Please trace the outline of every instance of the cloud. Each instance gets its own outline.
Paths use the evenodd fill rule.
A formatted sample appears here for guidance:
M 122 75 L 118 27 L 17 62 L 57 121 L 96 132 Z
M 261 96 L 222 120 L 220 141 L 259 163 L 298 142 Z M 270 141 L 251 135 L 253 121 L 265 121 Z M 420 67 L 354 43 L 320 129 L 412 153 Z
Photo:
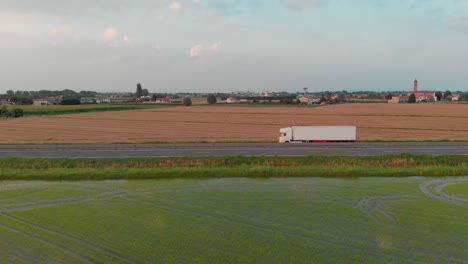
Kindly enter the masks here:
M 221 42 L 215 42 L 217 43 L 213 43 L 211 46 L 211 51 L 215 53 L 218 53 L 220 50 L 221 46 Z
M 61 45 L 65 43 L 70 40 L 78 40 L 80 37 L 77 33 L 73 31 L 71 27 L 67 26 L 58 26 L 60 27 L 53 28 L 48 31 L 49 41 L 49 42 L 52 46 L 56 46 Z
M 114 27 L 110 27 L 106 29 L 105 32 L 101 34 L 100 39 L 106 41 L 111 41 L 115 39 L 118 35 L 118 32 L 116 28 Z
M 162 53 L 162 48 L 159 44 L 155 43 L 157 44 L 154 44 L 152 48 L 158 53 Z
M 169 9 L 170 9 L 175 12 L 178 13 L 179 13 L 183 11 L 183 4 L 179 2 L 173 2 L 169 5 Z
M 70 27 L 66 26 L 61 26 L 56 28 L 50 29 L 48 33 L 50 37 L 63 37 L 72 35 L 72 30 Z
M 228 17 L 224 14 L 220 12 L 216 11 L 204 11 L 198 13 L 192 17 L 193 22 L 198 23 L 209 24 L 213 25 L 213 24 L 226 22 L 231 24 L 229 20 L 230 18 Z
M 286 0 L 288 7 L 293 10 L 302 10 L 308 8 L 318 7 L 323 5 L 327 3 L 329 1 L 327 0 Z
M 193 1 L 196 6 L 200 6 L 201 4 L 201 0 L 195 0 Z
M 132 40 L 128 35 L 124 35 L 123 38 L 123 42 L 128 45 L 129 44 L 133 41 Z
M 51 15 L 66 16 L 96 16 L 100 17 L 105 13 L 106 15 L 114 13 L 125 13 L 132 9 L 144 7 L 147 10 L 155 10 L 167 7 L 166 0 L 85 0 L 75 1 L 53 0 L 0 0 L 0 11 L 3 10 L 25 13 L 39 13 Z
M 194 46 L 190 49 L 190 57 L 192 58 L 196 58 L 201 57 L 204 50 L 204 46 L 202 44 L 198 44 Z
M 468 15 L 464 15 L 464 16 L 455 17 L 451 18 L 449 18 L 449 23 L 457 27 L 463 28 L 467 28 L 468 26 Z

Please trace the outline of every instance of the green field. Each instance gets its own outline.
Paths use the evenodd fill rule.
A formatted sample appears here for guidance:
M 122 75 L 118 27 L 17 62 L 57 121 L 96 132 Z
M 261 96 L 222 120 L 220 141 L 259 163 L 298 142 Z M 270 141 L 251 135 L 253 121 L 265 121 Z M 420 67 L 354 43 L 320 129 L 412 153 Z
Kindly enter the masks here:
M 79 182 L 0 181 L 0 252 L 2 263 L 38 262 L 45 263 L 305 263 L 468 263 L 468 176 L 436 178 L 413 177 L 403 178 L 286 178 L 252 179 L 244 178 L 131 180 Z
M 136 110 L 153 108 L 172 107 L 179 105 L 161 104 L 143 104 L 139 103 L 117 104 L 95 104 L 73 105 L 46 105 L 42 106 L 22 105 L 9 106 L 8 109 L 19 108 L 23 110 L 25 116 L 48 115 L 74 114 L 75 113 L 99 112 L 112 111 L 121 111 Z

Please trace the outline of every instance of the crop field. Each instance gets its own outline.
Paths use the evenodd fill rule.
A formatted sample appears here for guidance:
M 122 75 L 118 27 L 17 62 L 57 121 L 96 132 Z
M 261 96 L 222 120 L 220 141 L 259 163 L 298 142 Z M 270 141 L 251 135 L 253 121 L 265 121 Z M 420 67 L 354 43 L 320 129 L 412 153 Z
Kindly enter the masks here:
M 468 104 L 343 104 L 309 108 L 293 106 L 289 107 L 210 106 L 174 107 L 116 112 L 105 112 L 47 116 L 36 116 L 17 119 L 1 119 L 0 143 L 80 143 L 155 142 L 277 142 L 279 128 L 294 125 L 354 125 L 358 127 L 358 140 L 468 140 Z
M 281 178 L 259 179 L 235 178 L 201 180 L 191 179 L 164 180 L 60 182 L 18 181 L 0 182 L 0 255 L 3 263 L 41 262 L 49 263 L 291 263 L 468 263 L 468 177 L 454 177 L 436 178 L 410 177 L 406 178 L 357 178 L 351 179 L 329 178 Z
M 23 105 L 8 106 L 7 108 L 13 109 L 14 108 L 19 108 L 23 110 L 25 116 L 52 115 L 74 114 L 79 113 L 97 112 L 116 111 L 124 111 L 142 109 L 158 108 L 167 107 L 172 107 L 175 105 L 163 104 L 139 104 L 126 103 L 124 104 L 95 104 L 73 105 L 49 105 L 45 106 Z

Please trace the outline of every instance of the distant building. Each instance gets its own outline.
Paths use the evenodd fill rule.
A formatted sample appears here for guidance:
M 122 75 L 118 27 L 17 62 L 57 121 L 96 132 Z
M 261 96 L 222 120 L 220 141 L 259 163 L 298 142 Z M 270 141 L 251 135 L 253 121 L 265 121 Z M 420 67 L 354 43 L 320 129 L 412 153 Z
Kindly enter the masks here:
M 163 98 L 157 98 L 155 99 L 155 103 L 169 103 L 171 102 L 171 98 L 167 96 Z
M 226 103 L 230 104 L 233 103 L 238 103 L 238 99 L 234 97 L 230 97 L 226 99 Z
M 59 99 L 55 98 L 43 98 L 39 99 L 33 99 L 33 105 L 37 106 L 44 105 L 52 105 L 57 104 L 61 101 Z
M 299 100 L 300 103 L 308 103 L 314 100 L 313 99 L 313 98 L 309 96 L 301 95 L 303 96 L 300 96 L 296 99 Z
M 388 100 L 387 102 L 390 104 L 396 104 L 400 103 L 400 99 L 401 100 L 400 96 L 392 96 L 392 99 Z
M 410 96 L 411 94 L 415 94 L 416 100 L 417 102 L 428 101 L 437 101 L 437 97 L 435 95 L 436 92 L 434 91 L 419 91 L 419 89 L 418 84 L 419 86 L 418 80 L 415 79 L 413 89 L 413 91 L 408 93 L 407 95 Z

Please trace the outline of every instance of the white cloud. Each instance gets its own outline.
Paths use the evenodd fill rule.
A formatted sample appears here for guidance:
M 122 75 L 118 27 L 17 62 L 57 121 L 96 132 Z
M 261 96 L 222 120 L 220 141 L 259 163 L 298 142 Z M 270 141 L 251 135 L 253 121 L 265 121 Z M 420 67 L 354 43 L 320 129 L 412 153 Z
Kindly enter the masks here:
M 306 8 L 315 7 L 316 7 L 320 6 L 324 4 L 329 0 L 286 0 L 289 8 L 295 10 L 302 10 Z
M 158 53 L 162 53 L 162 48 L 159 44 L 155 44 L 153 47 L 154 50 Z
M 128 35 L 124 35 L 123 38 L 123 42 L 126 44 L 130 44 L 132 41 L 129 37 Z
M 228 21 L 229 24 L 234 24 L 236 22 L 235 18 L 231 16 L 232 17 L 229 17 L 227 21 Z
M 223 13 L 215 11 L 203 11 L 198 13 L 192 17 L 193 22 L 206 24 L 210 24 L 212 25 L 218 23 L 222 23 L 227 21 L 229 23 L 228 19 Z
M 183 8 L 183 4 L 179 2 L 173 2 L 169 5 L 169 9 L 170 9 L 175 12 L 178 13 L 182 12 Z
M 71 27 L 67 26 L 58 26 L 60 27 L 53 28 L 48 31 L 49 41 L 49 42 L 52 46 L 56 46 L 61 45 L 65 43 L 69 40 L 77 40 L 81 37 L 78 34 L 73 31 Z
M 0 10 L 4 10 L 25 13 L 39 13 L 57 16 L 64 16 L 68 17 L 73 16 L 82 17 L 86 17 L 90 16 L 102 18 L 102 13 L 111 14 L 123 14 L 132 9 L 137 9 L 142 7 L 146 10 L 155 11 L 163 8 L 167 6 L 166 0 L 85 0 L 75 1 L 53 0 L 0 0 Z
M 202 5 L 201 4 L 201 0 L 194 0 L 194 4 L 198 6 Z
M 202 44 L 198 44 L 194 46 L 190 49 L 190 57 L 193 58 L 201 57 L 202 54 L 204 50 L 204 46 Z
M 215 42 L 217 43 L 213 43 L 211 46 L 211 51 L 215 53 L 218 53 L 220 50 L 221 46 L 221 42 Z
M 50 37 L 62 37 L 67 36 L 72 34 L 72 30 L 70 27 L 66 26 L 61 26 L 59 27 L 48 30 L 50 31 L 48 32 Z
M 468 15 L 463 15 L 465 16 L 461 16 L 452 18 L 449 19 L 449 23 L 455 26 L 463 28 L 468 27 Z
M 105 32 L 101 34 L 100 39 L 106 41 L 111 41 L 115 39 L 118 35 L 118 32 L 116 28 L 114 27 L 110 27 L 106 29 Z

